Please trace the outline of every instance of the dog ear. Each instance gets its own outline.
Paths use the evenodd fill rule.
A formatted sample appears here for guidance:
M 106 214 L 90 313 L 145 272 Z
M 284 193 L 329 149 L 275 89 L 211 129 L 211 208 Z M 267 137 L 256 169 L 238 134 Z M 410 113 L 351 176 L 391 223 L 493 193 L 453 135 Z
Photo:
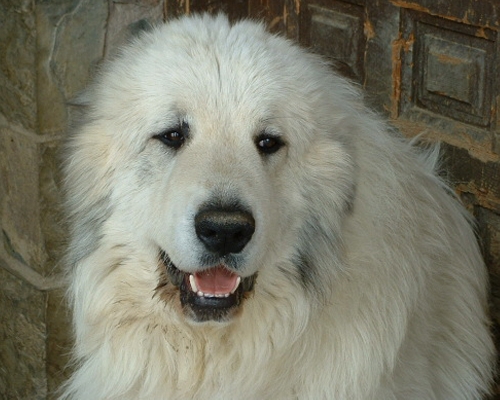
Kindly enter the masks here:
M 73 97 L 66 102 L 67 106 L 77 109 L 87 108 L 90 104 L 90 98 L 88 88 L 87 90 L 83 90 L 78 93 Z
M 66 103 L 68 110 L 68 124 L 70 128 L 69 131 L 71 132 L 77 130 L 79 127 L 87 122 L 91 104 L 92 103 L 89 89 L 85 89 L 80 92 L 75 96 L 68 100 Z
M 152 22 L 150 20 L 146 19 L 141 19 L 132 23 L 127 26 L 127 39 L 130 39 L 139 36 L 144 32 L 148 32 L 152 30 L 154 26 Z

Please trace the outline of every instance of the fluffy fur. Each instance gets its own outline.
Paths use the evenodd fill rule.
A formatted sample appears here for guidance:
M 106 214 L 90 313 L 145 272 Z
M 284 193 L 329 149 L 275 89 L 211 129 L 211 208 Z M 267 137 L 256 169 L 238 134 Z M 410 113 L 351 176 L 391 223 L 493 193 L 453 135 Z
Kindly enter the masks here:
M 173 21 L 141 35 L 104 66 L 96 81 L 79 100 L 85 109 L 83 120 L 75 126 L 69 142 L 65 174 L 71 241 L 67 259 L 76 343 L 74 353 L 76 371 L 63 389 L 62 399 L 292 399 L 385 400 L 480 399 L 489 390 L 494 354 L 486 308 L 487 276 L 475 238 L 464 210 L 434 172 L 436 154 L 422 154 L 394 133 L 362 104 L 360 93 L 319 58 L 248 20 L 231 25 L 224 16 L 195 16 Z M 206 204 L 244 204 L 255 220 L 255 233 L 241 252 L 215 260 L 243 278 L 256 277 L 253 288 L 248 287 L 234 313 L 200 322 L 180 303 L 180 288 L 165 271 L 169 265 L 181 274 L 196 274 L 211 262 L 192 225 L 195 214 Z M 177 149 L 163 142 L 162 133 L 182 130 L 184 143 Z M 268 154 L 259 147 L 261 136 L 281 145 Z

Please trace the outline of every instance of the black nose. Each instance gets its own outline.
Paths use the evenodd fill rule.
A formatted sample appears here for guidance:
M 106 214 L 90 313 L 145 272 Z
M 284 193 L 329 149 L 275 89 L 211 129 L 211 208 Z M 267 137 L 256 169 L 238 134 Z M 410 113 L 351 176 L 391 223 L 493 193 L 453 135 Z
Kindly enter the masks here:
M 221 256 L 231 253 L 239 253 L 250 240 L 255 230 L 255 221 L 252 215 L 248 211 L 216 209 L 202 210 L 195 217 L 195 229 L 198 237 L 208 250 Z

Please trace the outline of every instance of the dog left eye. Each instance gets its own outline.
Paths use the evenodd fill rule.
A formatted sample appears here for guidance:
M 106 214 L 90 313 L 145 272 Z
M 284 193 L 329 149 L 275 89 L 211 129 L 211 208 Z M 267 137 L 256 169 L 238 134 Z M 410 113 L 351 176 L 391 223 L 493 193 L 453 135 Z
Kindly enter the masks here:
M 280 149 L 284 145 L 281 139 L 277 137 L 273 136 L 266 135 L 262 135 L 257 138 L 256 143 L 258 150 L 262 153 L 266 154 L 270 154 L 274 153 Z
M 181 147 L 186 139 L 188 127 L 187 124 L 184 123 L 179 126 L 168 130 L 160 134 L 153 136 L 162 142 L 166 145 L 172 148 L 177 149 Z

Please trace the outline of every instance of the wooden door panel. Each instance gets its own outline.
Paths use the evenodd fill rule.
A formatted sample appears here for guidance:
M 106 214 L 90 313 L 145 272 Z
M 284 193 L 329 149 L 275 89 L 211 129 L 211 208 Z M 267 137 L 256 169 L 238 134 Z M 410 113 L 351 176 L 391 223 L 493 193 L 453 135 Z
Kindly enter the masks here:
M 492 128 L 495 123 L 495 64 L 498 33 L 485 27 L 474 27 L 417 12 L 402 10 L 402 35 L 405 41 L 410 44 L 402 53 L 400 112 L 404 116 L 423 110 L 480 128 Z M 488 129 L 482 131 L 475 129 L 477 136 L 491 136 Z
M 355 4 L 336 1 L 324 1 L 311 3 L 302 8 L 301 23 L 301 39 L 302 43 L 317 52 L 328 57 L 335 62 L 335 66 L 345 75 L 361 83 L 364 78 L 364 55 L 366 43 L 364 31 L 364 7 L 361 0 Z

